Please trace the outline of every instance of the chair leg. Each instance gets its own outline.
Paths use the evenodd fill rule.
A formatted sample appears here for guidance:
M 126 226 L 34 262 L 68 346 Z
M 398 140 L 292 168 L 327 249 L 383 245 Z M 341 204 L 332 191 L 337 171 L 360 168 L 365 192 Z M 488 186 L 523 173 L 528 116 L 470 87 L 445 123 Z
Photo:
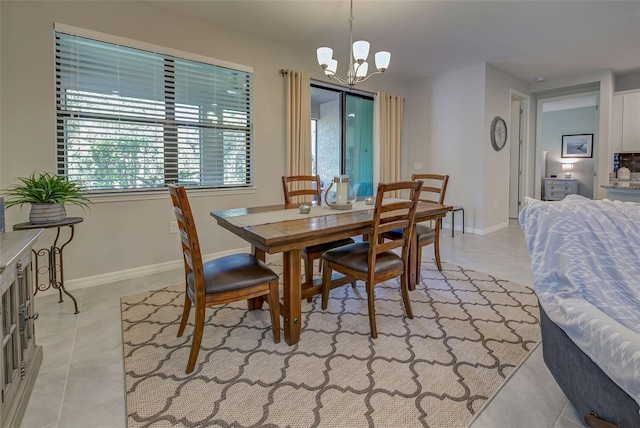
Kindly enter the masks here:
M 305 280 L 307 284 L 311 284 L 313 281 L 313 261 L 312 257 L 308 254 L 306 254 L 304 258 L 305 268 Z M 309 304 L 313 301 L 312 297 L 310 297 L 306 299 Z
M 418 284 L 421 280 L 421 272 L 422 254 L 423 246 L 419 244 L 421 243 L 416 243 L 417 251 L 416 256 L 417 254 L 416 263 L 416 271 L 415 269 L 416 275 L 416 281 Z
M 269 308 L 271 319 L 274 340 L 275 344 L 280 342 L 280 311 L 279 288 L 279 284 L 277 279 L 270 284 L 270 292 L 268 298 Z
M 374 285 L 373 281 L 367 281 L 366 287 L 367 291 L 368 307 L 369 318 L 371 334 L 374 339 L 377 338 L 377 329 L 375 317 L 375 306 Z
M 185 291 L 185 301 L 183 305 L 183 312 L 180 325 L 178 330 L 177 337 L 181 337 L 183 334 L 186 326 L 190 311 L 191 307 L 191 303 L 192 303 L 187 293 Z
M 197 303 L 196 308 L 195 321 L 195 325 L 191 348 L 190 354 L 187 366 L 186 372 L 187 374 L 191 373 L 194 369 L 197 359 L 200 348 L 203 335 L 205 316 L 205 309 L 204 305 L 198 305 Z
M 305 281 L 309 284 L 311 284 L 313 280 L 313 261 L 310 255 L 306 254 L 304 258 L 305 268 Z
M 331 286 L 332 269 L 329 266 L 328 262 L 323 260 L 324 268 L 323 266 L 322 295 L 322 309 L 326 311 L 328 304 L 328 296 Z
M 401 292 L 405 308 L 408 318 L 412 319 L 413 318 L 413 314 L 408 292 L 408 285 L 407 276 L 408 275 L 404 274 L 401 277 Z
M 437 266 L 439 271 L 442 271 L 442 266 L 440 257 L 439 244 L 439 238 L 440 232 L 438 228 L 436 227 L 435 231 L 436 235 L 435 238 L 435 242 L 433 243 L 434 247 L 434 253 Z M 440 221 L 442 220 L 437 220 Z

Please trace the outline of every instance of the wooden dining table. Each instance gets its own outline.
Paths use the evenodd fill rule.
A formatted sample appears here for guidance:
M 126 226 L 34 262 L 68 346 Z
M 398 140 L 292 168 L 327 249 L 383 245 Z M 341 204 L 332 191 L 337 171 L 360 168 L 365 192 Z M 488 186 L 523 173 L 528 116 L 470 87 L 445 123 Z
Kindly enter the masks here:
M 301 329 L 302 300 L 321 293 L 321 278 L 303 282 L 301 276 L 301 249 L 308 246 L 361 235 L 367 236 L 372 226 L 373 214 L 373 206 L 363 206 L 364 202 L 356 202 L 352 210 L 332 210 L 325 206 L 314 206 L 310 215 L 300 214 L 297 207 L 280 205 L 212 211 L 211 216 L 215 218 L 219 225 L 250 243 L 254 254 L 263 261 L 266 254 L 283 254 L 283 293 L 280 311 L 283 317 L 284 337 L 287 344 L 294 345 L 299 341 Z M 428 202 L 419 202 L 416 213 L 416 222 L 441 219 L 451 210 L 452 206 Z M 417 261 L 417 245 L 412 244 L 409 254 L 409 289 L 414 290 L 419 277 L 416 267 Z M 351 282 L 351 280 L 336 273 L 332 280 L 332 288 Z M 262 304 L 261 300 L 249 301 L 249 309 L 258 309 Z

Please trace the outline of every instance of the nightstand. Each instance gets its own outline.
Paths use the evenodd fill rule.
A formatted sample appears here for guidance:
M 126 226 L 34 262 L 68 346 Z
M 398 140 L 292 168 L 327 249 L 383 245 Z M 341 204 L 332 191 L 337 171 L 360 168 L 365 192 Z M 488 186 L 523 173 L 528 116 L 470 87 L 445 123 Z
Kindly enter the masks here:
M 564 199 L 569 194 L 578 194 L 578 179 L 549 178 L 545 178 L 544 181 L 545 184 L 544 189 L 544 200 L 549 201 L 559 201 Z

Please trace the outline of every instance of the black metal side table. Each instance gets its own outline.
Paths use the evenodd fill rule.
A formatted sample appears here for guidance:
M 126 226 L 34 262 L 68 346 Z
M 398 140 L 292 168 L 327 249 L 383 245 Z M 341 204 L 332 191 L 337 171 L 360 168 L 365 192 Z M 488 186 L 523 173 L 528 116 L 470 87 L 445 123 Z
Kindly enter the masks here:
M 35 224 L 28 222 L 17 224 L 13 226 L 13 230 L 36 229 L 42 228 L 44 229 L 57 228 L 56 238 L 50 248 L 43 248 L 39 250 L 32 249 L 35 256 L 36 282 L 37 286 L 34 295 L 39 291 L 45 291 L 51 287 L 58 290 L 59 294 L 59 303 L 63 301 L 62 293 L 63 292 L 73 300 L 75 309 L 75 314 L 79 314 L 77 300 L 64 286 L 63 257 L 63 251 L 67 244 L 71 242 L 74 236 L 74 226 L 84 220 L 80 217 L 68 217 L 59 222 L 43 224 Z M 68 226 L 70 230 L 69 237 L 65 243 L 59 246 L 57 245 L 61 234 L 61 228 Z M 40 274 L 48 273 L 48 282 L 40 283 Z M 48 266 L 40 266 L 39 261 L 41 257 L 46 257 L 48 261 Z

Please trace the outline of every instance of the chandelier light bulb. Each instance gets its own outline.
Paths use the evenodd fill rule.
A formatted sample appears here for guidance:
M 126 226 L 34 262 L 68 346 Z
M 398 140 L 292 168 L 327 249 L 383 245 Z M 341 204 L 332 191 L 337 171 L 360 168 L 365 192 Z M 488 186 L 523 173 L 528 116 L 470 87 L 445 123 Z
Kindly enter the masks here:
M 317 49 L 317 58 L 318 62 L 321 66 L 324 65 L 328 65 L 330 60 L 332 59 L 333 53 L 333 49 L 332 49 L 328 47 L 321 47 Z
M 376 67 L 380 72 L 384 72 L 389 67 L 391 54 L 389 52 L 385 51 L 380 51 L 375 54 L 375 59 Z
M 335 74 L 337 70 L 337 60 L 333 59 L 330 59 L 325 70 L 325 74 L 329 76 L 334 75 L 336 75 Z
M 362 40 L 353 43 L 353 56 L 356 62 L 361 62 L 366 61 L 369 53 L 370 46 L 369 42 Z
M 358 66 L 357 65 L 356 76 L 358 78 L 362 78 L 366 77 L 368 70 L 368 64 L 367 62 L 363 62 L 363 63 Z

